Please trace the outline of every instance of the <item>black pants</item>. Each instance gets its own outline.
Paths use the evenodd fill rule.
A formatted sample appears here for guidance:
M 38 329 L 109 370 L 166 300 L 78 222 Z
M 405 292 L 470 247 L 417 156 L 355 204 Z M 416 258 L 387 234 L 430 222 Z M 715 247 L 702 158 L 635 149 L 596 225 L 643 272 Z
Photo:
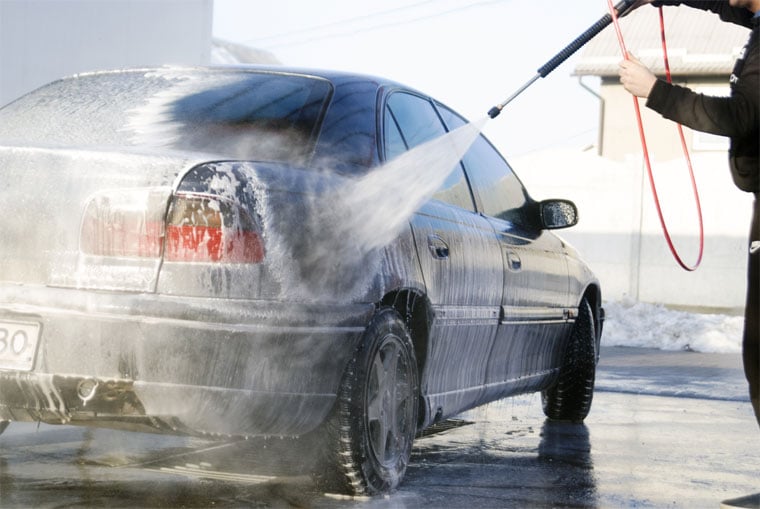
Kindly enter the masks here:
M 745 373 L 749 386 L 749 393 L 757 420 L 760 425 L 760 305 L 760 244 L 753 245 L 753 242 L 760 243 L 760 195 L 756 192 L 753 210 L 753 216 L 750 237 L 750 251 L 748 263 L 747 297 L 745 311 L 745 318 L 743 342 L 743 358 Z M 755 251 L 751 252 L 754 246 Z

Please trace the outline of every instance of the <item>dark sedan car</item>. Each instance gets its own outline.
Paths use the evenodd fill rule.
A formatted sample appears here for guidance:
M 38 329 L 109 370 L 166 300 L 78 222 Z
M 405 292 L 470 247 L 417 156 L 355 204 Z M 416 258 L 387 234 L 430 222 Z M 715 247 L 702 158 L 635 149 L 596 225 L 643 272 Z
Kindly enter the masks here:
M 577 209 L 567 200 L 534 201 L 501 155 L 472 125 L 448 107 L 419 92 L 387 80 L 343 73 L 281 68 L 227 67 L 182 69 L 160 68 L 83 74 L 51 83 L 0 109 L 0 341 L 0 431 L 12 421 L 58 423 L 217 437 L 266 435 L 312 437 L 322 448 L 316 478 L 325 489 L 370 494 L 391 491 L 402 479 L 416 434 L 426 427 L 478 405 L 520 393 L 540 392 L 549 419 L 582 421 L 590 410 L 603 314 L 599 282 L 568 244 L 548 230 L 575 225 Z M 447 163 L 437 158 L 457 145 L 460 153 Z M 470 129 L 464 141 L 455 136 Z

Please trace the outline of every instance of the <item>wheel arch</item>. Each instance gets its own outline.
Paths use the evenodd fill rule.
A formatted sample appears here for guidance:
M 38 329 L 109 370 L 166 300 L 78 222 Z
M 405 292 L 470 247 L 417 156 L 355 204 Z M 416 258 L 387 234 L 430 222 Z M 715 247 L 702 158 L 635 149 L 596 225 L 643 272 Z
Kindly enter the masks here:
M 395 309 L 403 319 L 411 336 L 420 379 L 422 378 L 428 354 L 430 328 L 432 320 L 432 307 L 426 295 L 418 289 L 410 288 L 401 288 L 386 294 L 380 302 L 378 306 L 386 306 Z M 422 393 L 422 384 L 420 384 L 419 407 L 418 418 L 420 423 L 426 422 L 427 416 L 427 410 Z
M 588 286 L 587 287 L 578 303 L 579 305 L 584 299 L 588 302 L 592 311 L 594 326 L 596 333 L 596 342 L 597 356 L 598 358 L 604 320 L 604 310 L 602 306 L 602 296 L 600 287 L 597 283 L 593 283 Z

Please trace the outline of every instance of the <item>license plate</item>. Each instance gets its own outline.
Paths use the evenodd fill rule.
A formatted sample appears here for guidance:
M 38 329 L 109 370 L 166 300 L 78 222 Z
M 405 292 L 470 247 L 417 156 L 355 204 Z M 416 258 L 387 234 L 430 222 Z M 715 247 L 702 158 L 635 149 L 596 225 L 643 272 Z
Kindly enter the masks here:
M 32 369 L 37 350 L 39 338 L 40 324 L 32 322 L 0 321 L 0 369 L 20 371 L 31 371 Z

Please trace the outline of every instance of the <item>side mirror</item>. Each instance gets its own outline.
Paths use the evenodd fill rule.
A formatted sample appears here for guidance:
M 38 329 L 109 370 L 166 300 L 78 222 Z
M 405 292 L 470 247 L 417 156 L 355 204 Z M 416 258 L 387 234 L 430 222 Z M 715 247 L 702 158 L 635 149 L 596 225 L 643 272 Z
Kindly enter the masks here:
M 575 226 L 578 221 L 578 211 L 576 205 L 569 200 L 553 199 L 541 201 L 539 205 L 542 229 L 560 229 Z

